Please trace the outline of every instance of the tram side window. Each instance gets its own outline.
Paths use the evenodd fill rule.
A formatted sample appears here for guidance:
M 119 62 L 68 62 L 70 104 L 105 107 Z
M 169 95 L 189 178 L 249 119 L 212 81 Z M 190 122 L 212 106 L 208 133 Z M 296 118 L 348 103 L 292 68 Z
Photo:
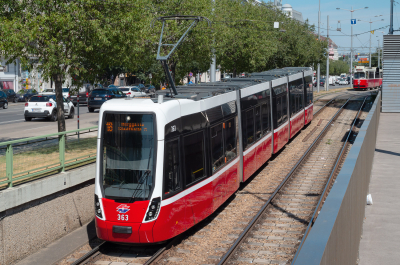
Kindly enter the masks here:
M 178 139 L 167 142 L 165 145 L 164 171 L 164 194 L 168 194 L 176 191 L 181 189 L 181 179 L 179 169 L 180 164 L 179 163 L 179 140 Z
M 261 122 L 261 106 L 257 106 L 255 109 L 255 135 L 257 140 L 261 138 L 263 134 L 262 135 Z
M 281 123 L 282 114 L 282 106 L 281 99 L 282 98 L 278 97 L 276 99 L 276 116 L 278 127 Z
M 287 101 L 286 94 L 282 94 L 282 118 L 281 123 L 282 123 L 286 122 L 287 118 Z
M 225 151 L 226 163 L 235 157 L 237 153 L 236 148 L 236 127 L 235 120 L 234 118 L 225 122 L 225 133 L 224 137 L 225 147 Z
M 374 72 L 370 71 L 369 74 L 369 79 L 374 79 Z
M 252 109 L 247 111 L 246 112 L 246 140 L 247 146 L 251 145 L 254 141 L 254 109 Z
M 210 138 L 211 140 L 211 146 L 212 166 L 212 171 L 214 172 L 224 164 L 223 140 L 223 124 L 219 124 L 211 128 L 210 132 L 211 134 Z
M 313 103 L 313 90 L 312 77 L 310 76 L 305 76 L 304 80 L 304 84 L 306 91 L 306 95 L 305 106 L 307 106 Z
M 264 135 L 271 131 L 270 114 L 269 103 L 266 103 L 261 106 L 262 124 L 263 133 Z
M 190 184 L 201 178 L 205 176 L 204 153 L 204 138 L 203 131 L 201 131 L 187 136 L 183 138 L 184 146 L 185 170 L 185 175 L 186 185 Z

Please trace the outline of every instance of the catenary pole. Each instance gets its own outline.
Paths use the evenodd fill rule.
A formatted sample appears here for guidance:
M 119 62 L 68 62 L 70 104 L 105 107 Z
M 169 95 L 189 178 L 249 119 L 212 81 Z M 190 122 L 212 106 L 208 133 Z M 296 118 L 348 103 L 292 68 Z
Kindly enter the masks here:
M 390 3 L 390 21 L 389 34 L 392 35 L 393 35 L 393 8 L 394 0 L 391 0 Z
M 353 24 L 351 24 L 351 42 L 350 59 L 350 87 L 353 88 L 353 75 L 352 77 L 353 71 Z M 353 20 L 353 11 L 354 13 L 353 7 L 351 7 L 351 20 Z
M 329 51 L 330 53 L 329 47 L 330 49 L 329 42 L 329 14 L 327 17 L 327 33 L 328 49 L 327 63 L 326 68 L 326 76 L 325 81 L 326 87 L 326 91 L 329 91 Z
M 321 91 L 320 90 L 320 65 L 318 62 L 317 73 L 317 92 Z M 319 0 L 319 4 L 318 19 L 318 40 L 320 40 L 320 0 Z
M 378 38 L 378 68 L 380 68 L 380 41 Z
M 216 82 L 216 59 L 215 50 L 213 47 L 212 52 L 212 61 L 210 67 L 210 81 L 212 82 Z M 214 12 L 215 0 L 212 0 L 213 7 L 212 9 L 213 14 Z M 215 44 L 215 39 L 214 42 Z
M 371 28 L 372 22 L 370 18 L 370 40 L 369 55 L 369 67 L 371 67 L 371 34 L 372 36 Z

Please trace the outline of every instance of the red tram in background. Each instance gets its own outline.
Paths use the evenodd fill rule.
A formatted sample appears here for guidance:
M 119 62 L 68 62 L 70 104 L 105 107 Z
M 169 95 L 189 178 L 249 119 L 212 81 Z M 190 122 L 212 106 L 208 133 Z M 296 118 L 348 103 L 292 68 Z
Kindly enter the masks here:
M 376 89 L 382 86 L 382 69 L 371 67 L 360 66 L 356 66 L 354 76 L 353 83 L 353 87 L 356 91 L 358 89 L 363 90 Z
M 95 218 L 97 235 L 101 240 L 123 243 L 136 243 L 145 244 L 161 242 L 174 237 L 200 222 L 215 211 L 233 194 L 238 190 L 240 183 L 245 181 L 276 153 L 307 124 L 313 119 L 313 92 L 312 81 L 313 71 L 309 68 L 292 67 L 251 74 L 246 78 L 231 78 L 218 82 L 177 87 L 178 95 L 173 95 L 166 90 L 158 91 L 155 98 L 137 98 L 113 99 L 104 103 L 100 108 L 95 184 Z

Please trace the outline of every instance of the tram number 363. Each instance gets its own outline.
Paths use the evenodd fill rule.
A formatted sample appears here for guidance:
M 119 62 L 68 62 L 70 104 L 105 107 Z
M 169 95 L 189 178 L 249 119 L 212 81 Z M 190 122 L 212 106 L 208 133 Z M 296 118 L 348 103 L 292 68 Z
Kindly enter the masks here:
M 118 214 L 117 220 L 120 221 L 128 221 L 128 215 L 120 214 Z

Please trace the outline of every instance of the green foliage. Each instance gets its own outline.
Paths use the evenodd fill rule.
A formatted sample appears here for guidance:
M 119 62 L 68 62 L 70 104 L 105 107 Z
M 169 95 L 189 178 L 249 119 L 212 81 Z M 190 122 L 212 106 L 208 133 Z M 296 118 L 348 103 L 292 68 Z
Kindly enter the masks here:
M 329 63 L 329 75 L 339 75 L 342 73 L 349 73 L 350 66 L 345 62 L 342 60 L 330 60 Z M 326 59 L 325 61 L 321 63 L 321 75 L 326 75 Z

